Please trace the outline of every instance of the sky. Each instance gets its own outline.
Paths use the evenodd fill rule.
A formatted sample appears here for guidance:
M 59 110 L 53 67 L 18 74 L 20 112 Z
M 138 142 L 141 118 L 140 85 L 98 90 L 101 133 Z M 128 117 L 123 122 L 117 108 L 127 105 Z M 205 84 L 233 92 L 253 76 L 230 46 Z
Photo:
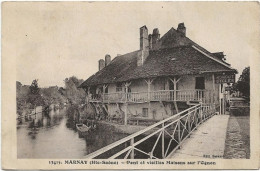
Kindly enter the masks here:
M 118 54 L 125 54 L 139 49 L 139 28 L 146 25 L 150 34 L 154 28 L 158 28 L 162 37 L 171 27 L 177 28 L 179 23 L 184 22 L 186 29 L 186 36 L 211 52 L 224 52 L 228 63 L 239 72 L 237 78 L 245 67 L 249 66 L 252 59 L 258 56 L 259 30 L 259 7 L 256 2 L 140 2 L 40 2 L 7 2 L 3 4 L 2 16 L 3 18 L 3 41 L 2 46 L 8 50 L 8 55 L 16 58 L 16 80 L 23 84 L 30 85 L 33 79 L 38 79 L 40 87 L 45 87 L 57 85 L 64 86 L 64 81 L 66 77 L 75 76 L 84 80 L 93 74 L 98 71 L 98 59 L 104 59 L 106 54 L 110 54 L 112 59 Z

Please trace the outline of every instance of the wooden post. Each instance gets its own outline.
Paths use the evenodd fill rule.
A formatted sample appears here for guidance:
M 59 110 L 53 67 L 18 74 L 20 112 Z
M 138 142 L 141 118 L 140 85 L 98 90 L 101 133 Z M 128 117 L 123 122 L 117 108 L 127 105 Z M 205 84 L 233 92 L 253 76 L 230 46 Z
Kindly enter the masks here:
M 212 102 L 210 103 L 215 103 L 215 76 L 216 75 L 212 74 L 212 78 L 213 88 L 213 94 L 212 95 L 214 96 L 209 98 L 211 99 L 212 97 Z
M 180 143 L 181 145 L 181 135 L 180 137 L 181 131 L 181 125 L 180 124 L 181 120 L 179 118 L 178 125 L 178 137 L 179 149 L 181 148 Z
M 89 96 L 90 92 L 90 87 L 88 87 L 87 93 Z
M 144 79 L 148 86 L 147 94 L 148 92 L 147 96 L 148 94 L 148 103 L 149 101 L 148 109 L 148 113 L 149 117 L 151 114 L 151 102 L 150 104 L 151 96 L 151 85 L 155 78 L 146 80 Z
M 174 83 L 173 81 L 174 85 L 174 101 L 176 101 L 176 97 L 177 93 L 176 94 L 177 84 L 175 76 L 174 79 Z
M 133 137 L 130 141 L 130 145 L 132 146 L 132 150 L 130 156 L 131 159 L 134 159 L 134 145 L 133 147 L 134 142 L 134 138 Z
M 191 131 L 191 124 L 190 126 L 191 122 L 190 120 L 191 118 L 191 112 L 192 111 L 188 110 L 189 115 L 188 113 L 187 118 L 188 122 L 187 120 L 188 128 L 188 133 L 192 132 Z M 190 134 L 188 137 L 190 138 Z
M 182 78 L 178 78 L 177 81 L 175 76 L 173 80 L 170 78 L 169 78 L 172 82 L 174 85 L 174 101 L 178 100 L 177 99 L 177 84 L 180 80 Z
M 127 125 L 127 119 L 128 121 L 127 117 L 128 105 L 128 88 L 131 84 L 131 82 L 126 82 L 125 85 L 125 112 L 124 121 L 124 125 Z
M 165 135 L 164 128 L 164 123 L 162 123 L 162 129 L 163 127 L 162 132 L 162 136 L 161 134 L 162 138 L 162 159 L 166 158 L 165 157 L 165 153 L 164 140 L 164 133 Z
M 124 121 L 124 125 L 127 125 L 127 113 L 128 103 L 125 103 L 125 110 L 124 114 L 125 112 Z
M 221 84 L 219 84 L 219 100 L 220 112 L 219 113 L 221 116 L 222 112 L 222 105 L 221 107 L 222 104 L 220 96 L 221 92 Z
M 150 97 L 151 87 L 152 82 L 156 79 L 154 78 L 152 79 L 145 80 L 146 84 L 147 82 L 148 88 L 148 101 L 150 101 Z
M 106 89 L 108 85 L 105 85 L 104 83 L 103 88 L 103 98 L 102 102 L 104 102 L 105 96 L 105 89 Z

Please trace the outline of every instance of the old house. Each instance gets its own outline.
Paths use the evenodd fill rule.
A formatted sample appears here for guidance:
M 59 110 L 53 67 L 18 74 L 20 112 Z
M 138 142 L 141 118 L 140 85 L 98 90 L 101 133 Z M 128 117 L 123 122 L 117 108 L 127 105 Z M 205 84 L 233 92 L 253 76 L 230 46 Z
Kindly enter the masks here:
M 92 105 L 95 110 L 97 115 L 104 114 L 105 118 L 118 118 L 122 120 L 122 123 L 127 124 L 131 121 L 136 119 L 144 121 L 156 121 L 161 120 L 175 114 L 180 111 L 187 108 L 192 105 L 200 103 L 209 104 L 214 104 L 219 112 L 223 114 L 224 102 L 224 88 L 226 84 L 234 82 L 237 71 L 225 62 L 225 55 L 221 52 L 211 53 L 191 40 L 186 35 L 186 28 L 184 23 L 179 23 L 177 30 L 172 28 L 164 35 L 160 37 L 159 29 L 155 28 L 151 34 L 148 34 L 148 30 L 146 26 L 140 27 L 140 49 L 123 55 L 118 55 L 112 61 L 110 55 L 106 55 L 105 59 L 99 59 L 99 71 L 90 77 L 80 85 L 88 94 L 88 102 Z

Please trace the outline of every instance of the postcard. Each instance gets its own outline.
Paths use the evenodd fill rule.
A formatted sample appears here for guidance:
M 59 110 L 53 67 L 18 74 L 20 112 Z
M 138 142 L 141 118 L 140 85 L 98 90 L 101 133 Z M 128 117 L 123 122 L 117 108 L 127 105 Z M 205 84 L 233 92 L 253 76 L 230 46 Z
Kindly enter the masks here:
M 45 170 L 66 169 L 202 169 L 259 169 L 259 94 L 260 42 L 259 3 L 254 2 L 79 2 L 44 2 L 2 2 L 2 169 L 41 169 Z

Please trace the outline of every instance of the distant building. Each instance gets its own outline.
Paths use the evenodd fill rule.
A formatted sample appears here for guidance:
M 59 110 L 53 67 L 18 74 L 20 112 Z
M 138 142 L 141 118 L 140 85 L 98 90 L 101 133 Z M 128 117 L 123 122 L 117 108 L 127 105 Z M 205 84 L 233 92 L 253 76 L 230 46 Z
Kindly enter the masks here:
M 99 59 L 99 71 L 90 77 L 80 85 L 88 94 L 89 102 L 95 109 L 97 116 L 103 112 L 109 117 L 120 117 L 124 119 L 125 125 L 130 118 L 137 117 L 149 120 L 161 120 L 175 114 L 180 111 L 192 105 L 200 103 L 210 104 L 214 103 L 220 112 L 224 111 L 224 98 L 223 94 L 226 83 L 234 82 L 237 71 L 225 62 L 225 58 L 223 52 L 211 53 L 191 40 L 186 35 L 186 28 L 184 23 L 180 23 L 177 29 L 171 28 L 166 34 L 161 37 L 158 28 L 154 29 L 152 34 L 148 34 L 148 30 L 146 26 L 140 27 L 140 49 L 136 51 L 121 55 L 116 56 L 111 62 L 111 55 L 105 55 L 105 60 Z

